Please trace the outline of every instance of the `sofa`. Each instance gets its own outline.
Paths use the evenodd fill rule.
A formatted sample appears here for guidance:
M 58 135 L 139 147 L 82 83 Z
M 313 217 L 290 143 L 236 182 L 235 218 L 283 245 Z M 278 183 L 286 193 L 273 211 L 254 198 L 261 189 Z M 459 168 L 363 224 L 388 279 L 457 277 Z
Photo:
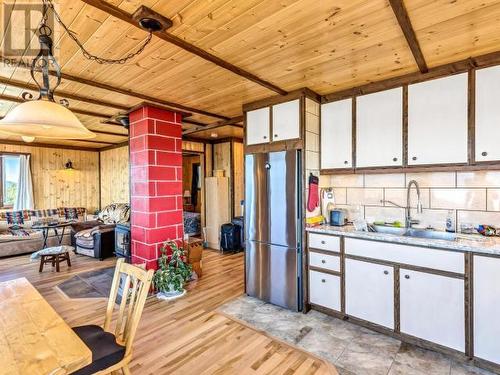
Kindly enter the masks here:
M 96 258 L 102 260 L 108 257 L 113 256 L 114 252 L 115 230 L 116 224 L 121 224 L 128 223 L 130 219 L 130 205 L 123 203 L 115 203 L 105 207 L 97 216 L 97 220 L 93 220 L 81 222 L 76 222 L 72 224 L 71 237 L 71 243 L 75 248 L 75 253 Z
M 87 209 L 79 207 L 62 207 L 54 209 L 47 209 L 15 211 L 4 211 L 0 212 L 0 257 L 5 257 L 35 252 L 43 248 L 43 231 L 31 227 L 41 224 L 72 221 L 77 222 L 83 222 L 87 220 Z M 47 246 L 57 246 L 59 243 L 54 230 L 49 230 Z M 71 241 L 70 232 L 70 228 L 66 228 L 61 244 L 66 245 L 70 245 Z M 63 228 L 58 228 L 60 234 Z

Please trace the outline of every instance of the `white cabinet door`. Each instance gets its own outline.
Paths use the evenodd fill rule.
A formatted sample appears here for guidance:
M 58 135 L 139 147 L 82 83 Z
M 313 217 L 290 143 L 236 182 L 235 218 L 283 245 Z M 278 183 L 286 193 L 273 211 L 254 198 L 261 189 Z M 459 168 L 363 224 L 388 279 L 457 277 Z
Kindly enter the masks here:
M 467 134 L 468 82 L 467 73 L 452 76 L 411 85 L 408 88 L 408 165 L 415 165 L 457 163 L 467 163 Z
M 394 327 L 394 274 L 392 267 L 369 263 L 350 259 L 346 259 L 345 264 L 345 293 L 346 313 L 354 317 L 358 318 L 393 329 Z
M 272 126 L 273 132 L 272 137 L 272 141 L 277 141 L 300 138 L 300 101 L 298 99 L 292 101 L 274 105 L 272 108 L 273 119 Z
M 461 351 L 465 351 L 465 326 L 464 303 L 464 281 L 460 279 L 401 269 L 400 274 L 400 329 L 403 333 Z
M 403 113 L 403 97 L 402 88 L 398 88 L 372 94 L 356 97 L 356 167 L 372 167 L 401 166 L 403 157 Z
M 500 66 L 493 67 L 482 69 L 476 71 L 476 91 L 475 114 L 475 161 L 493 161 L 500 160 L 500 147 L 497 146 L 500 144 L 500 107 L 497 100 L 500 96 Z
M 246 137 L 247 145 L 267 143 L 270 141 L 270 111 L 269 107 L 265 107 L 257 110 L 249 111 L 246 114 Z
M 353 168 L 352 157 L 352 98 L 340 101 L 334 102 L 321 105 L 321 169 L 349 168 Z
M 474 353 L 476 357 L 500 364 L 500 302 L 500 259 L 496 258 L 478 256 L 474 256 L 473 304 L 474 310 L 473 318 L 474 320 L 474 327 L 473 331 L 474 339 Z
M 310 270 L 309 273 L 309 297 L 310 303 L 328 308 L 334 310 L 339 311 L 341 310 L 340 299 L 340 277 L 325 273 Z

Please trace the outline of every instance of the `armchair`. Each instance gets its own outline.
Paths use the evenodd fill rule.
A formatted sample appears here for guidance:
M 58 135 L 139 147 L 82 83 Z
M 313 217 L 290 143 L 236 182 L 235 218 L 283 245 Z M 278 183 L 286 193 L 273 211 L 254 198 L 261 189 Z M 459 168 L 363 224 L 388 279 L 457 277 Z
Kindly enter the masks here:
M 89 256 L 97 258 L 101 260 L 105 258 L 113 255 L 114 249 L 114 232 L 116 224 L 121 223 L 125 223 L 129 221 L 130 213 L 130 209 L 128 204 L 111 204 L 103 209 L 99 214 L 97 220 L 74 223 L 72 226 L 71 243 L 75 248 L 75 253 Z

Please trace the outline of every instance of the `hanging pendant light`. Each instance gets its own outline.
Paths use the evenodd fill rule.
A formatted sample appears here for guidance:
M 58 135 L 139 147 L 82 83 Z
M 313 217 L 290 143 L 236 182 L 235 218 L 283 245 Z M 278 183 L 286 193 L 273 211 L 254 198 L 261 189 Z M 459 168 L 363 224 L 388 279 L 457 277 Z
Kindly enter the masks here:
M 39 88 L 39 97 L 33 101 L 33 95 L 27 91 L 21 95 L 26 101 L 18 105 L 7 114 L 0 122 L 0 132 L 9 135 L 20 136 L 26 142 L 32 142 L 37 138 L 62 139 L 85 139 L 94 138 L 96 135 L 87 129 L 67 107 L 69 103 L 65 98 L 58 103 L 54 100 L 54 91 L 61 82 L 60 66 L 54 58 L 52 50 L 53 44 L 51 36 L 52 30 L 47 24 L 47 7 L 44 3 L 43 17 L 39 30 L 40 51 L 32 62 L 30 72 L 33 79 Z M 50 65 L 54 67 L 56 78 L 56 83 L 54 87 L 50 87 L 49 72 Z M 43 78 L 40 84 L 35 77 L 35 72 L 40 70 Z

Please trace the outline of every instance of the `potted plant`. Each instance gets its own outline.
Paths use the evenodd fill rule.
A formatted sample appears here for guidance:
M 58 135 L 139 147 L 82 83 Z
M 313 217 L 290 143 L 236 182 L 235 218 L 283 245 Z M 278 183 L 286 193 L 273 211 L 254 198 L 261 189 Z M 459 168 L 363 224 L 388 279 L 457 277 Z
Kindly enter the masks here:
M 164 244 L 161 249 L 161 256 L 158 260 L 158 270 L 154 273 L 153 282 L 158 291 L 157 298 L 169 300 L 180 297 L 186 293 L 184 286 L 185 282 L 189 279 L 192 272 L 192 268 L 191 265 L 185 263 L 182 259 L 184 256 L 184 250 L 178 247 L 177 243 L 174 241 L 169 241 Z M 170 257 L 167 254 L 167 249 L 171 249 L 172 253 Z

